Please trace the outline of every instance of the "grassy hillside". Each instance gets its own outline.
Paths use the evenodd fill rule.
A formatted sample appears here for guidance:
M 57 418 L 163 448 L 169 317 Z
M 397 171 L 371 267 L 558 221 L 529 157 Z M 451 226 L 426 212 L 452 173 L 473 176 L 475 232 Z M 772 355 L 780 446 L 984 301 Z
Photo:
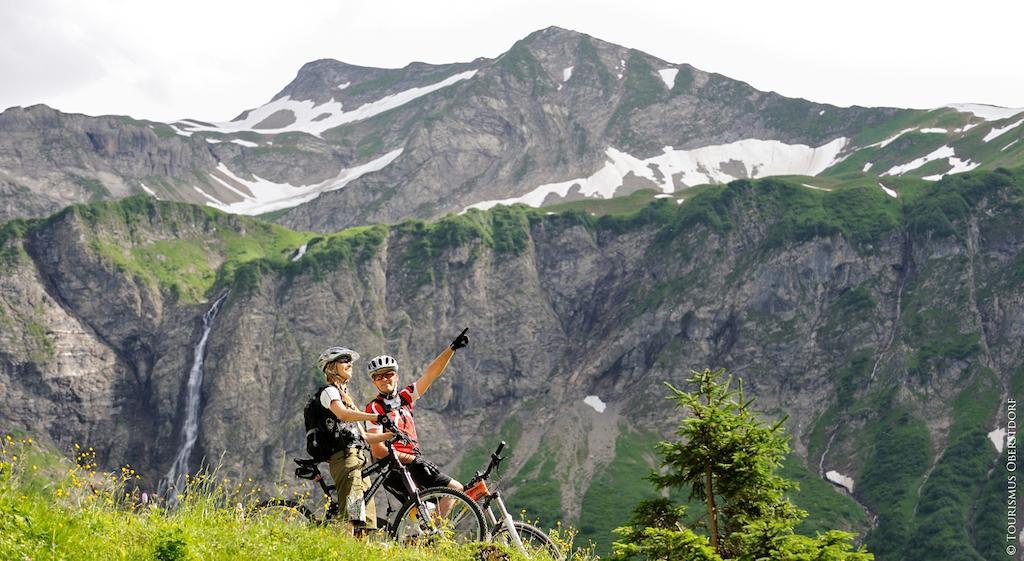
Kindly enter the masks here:
M 132 489 L 135 471 L 126 466 L 117 473 L 98 473 L 90 449 L 79 450 L 76 464 L 61 459 L 59 455 L 38 449 L 29 438 L 15 438 L 7 434 L 0 446 L 0 559 L 138 560 L 177 561 L 259 560 L 384 559 L 399 561 L 478 561 L 482 559 L 523 559 L 518 554 L 500 546 L 481 543 L 458 546 L 447 542 L 429 547 L 405 547 L 380 538 L 357 540 L 345 536 L 342 526 L 332 524 L 322 527 L 248 515 L 260 491 L 237 483 L 199 479 L 192 481 L 178 508 L 169 510 L 141 500 L 141 495 Z

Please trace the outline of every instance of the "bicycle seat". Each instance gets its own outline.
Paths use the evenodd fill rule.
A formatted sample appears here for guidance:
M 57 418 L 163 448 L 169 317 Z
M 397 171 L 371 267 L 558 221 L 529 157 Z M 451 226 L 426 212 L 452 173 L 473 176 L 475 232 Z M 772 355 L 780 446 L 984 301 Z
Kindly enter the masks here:
M 295 474 L 298 478 L 313 480 L 320 474 L 319 468 L 316 466 L 319 462 L 313 459 L 294 459 L 295 463 L 300 466 L 295 470 Z

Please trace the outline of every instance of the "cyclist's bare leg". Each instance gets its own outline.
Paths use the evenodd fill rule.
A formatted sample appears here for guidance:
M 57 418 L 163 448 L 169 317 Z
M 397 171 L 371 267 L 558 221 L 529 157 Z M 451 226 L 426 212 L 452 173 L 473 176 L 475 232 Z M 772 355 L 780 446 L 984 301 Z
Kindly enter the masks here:
M 445 498 L 440 501 L 438 507 L 440 517 L 446 517 L 450 511 L 455 500 L 451 498 Z M 448 487 L 460 492 L 464 491 L 463 485 L 454 479 L 449 482 Z

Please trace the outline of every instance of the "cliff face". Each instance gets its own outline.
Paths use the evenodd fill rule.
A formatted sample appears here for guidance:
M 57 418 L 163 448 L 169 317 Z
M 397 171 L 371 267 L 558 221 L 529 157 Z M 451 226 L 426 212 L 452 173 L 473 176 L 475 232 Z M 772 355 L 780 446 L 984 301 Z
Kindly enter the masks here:
M 663 381 L 680 384 L 691 368 L 725 367 L 741 379 L 767 416 L 787 415 L 792 447 L 807 472 L 835 470 L 854 479 L 854 497 L 879 519 L 872 544 L 891 559 L 939 509 L 912 510 L 928 501 L 933 484 L 965 450 L 983 466 L 971 497 L 951 507 L 956 518 L 973 524 L 997 453 L 986 439 L 1002 400 L 1021 383 L 1024 303 L 1019 287 L 1024 241 L 1020 226 L 1024 179 L 1018 171 L 968 174 L 889 197 L 879 189 L 851 188 L 828 193 L 778 181 L 737 182 L 678 204 L 663 200 L 632 216 L 549 215 L 515 206 L 423 223 L 367 227 L 316 237 L 192 207 L 135 198 L 116 205 L 76 206 L 46 220 L 6 223 L 2 243 L 0 424 L 48 437 L 65 448 L 78 441 L 97 447 L 103 463 L 142 466 L 150 483 L 164 474 L 179 445 L 187 374 L 210 297 L 230 291 L 209 337 L 194 467 L 205 456 L 230 476 L 276 477 L 283 458 L 303 455 L 301 408 L 317 381 L 314 357 L 328 345 L 349 345 L 367 357 L 386 352 L 399 358 L 402 382 L 410 382 L 462 327 L 470 327 L 471 341 L 418 406 L 426 453 L 450 470 L 478 469 L 479 452 L 503 437 L 512 444 L 507 487 L 545 521 L 564 515 L 596 537 L 614 523 L 601 510 L 629 511 L 627 503 L 602 507 L 610 483 L 628 496 L 652 460 L 649 444 L 672 430 L 679 419 L 663 400 Z M 365 400 L 373 397 L 361 363 L 351 384 Z M 582 403 L 591 394 L 608 404 L 602 413 Z M 963 543 L 980 548 L 978 537 L 963 527 Z M 906 450 L 915 450 L 915 462 L 899 462 Z

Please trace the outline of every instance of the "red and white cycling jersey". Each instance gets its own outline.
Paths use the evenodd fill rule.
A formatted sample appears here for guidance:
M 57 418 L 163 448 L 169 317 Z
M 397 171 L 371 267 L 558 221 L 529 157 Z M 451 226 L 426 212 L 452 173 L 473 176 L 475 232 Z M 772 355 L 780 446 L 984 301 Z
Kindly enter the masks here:
M 400 430 L 407 434 L 411 442 L 407 444 L 399 442 L 394 444 L 394 450 L 419 456 L 418 442 L 413 414 L 414 403 L 419 396 L 414 384 L 410 384 L 397 392 L 394 398 L 388 399 L 379 396 L 367 405 L 365 411 L 378 415 L 387 413 L 392 420 Z M 369 422 L 370 432 L 383 432 L 383 428 L 378 424 Z

